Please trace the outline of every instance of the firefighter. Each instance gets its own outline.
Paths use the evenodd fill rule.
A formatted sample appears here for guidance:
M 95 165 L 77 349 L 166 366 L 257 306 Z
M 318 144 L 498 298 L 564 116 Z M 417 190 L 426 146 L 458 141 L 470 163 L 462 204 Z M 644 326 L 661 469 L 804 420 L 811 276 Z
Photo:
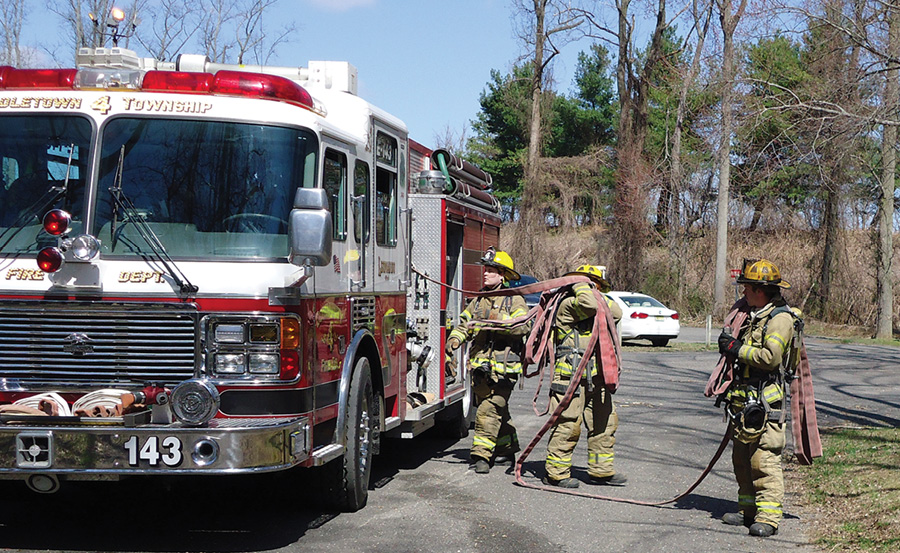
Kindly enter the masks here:
M 785 388 L 784 367 L 790 357 L 789 346 L 793 341 L 794 317 L 781 294 L 781 290 L 791 288 L 782 278 L 779 270 L 770 260 L 746 260 L 736 283 L 743 285 L 743 295 L 750 310 L 745 322 L 733 333 L 727 326 L 718 338 L 719 352 L 735 361 L 734 380 L 723 396 L 732 422 L 733 466 L 738 488 L 739 513 L 726 513 L 722 520 L 727 524 L 748 526 L 750 535 L 765 537 L 774 535 L 782 518 L 784 487 L 781 456 L 785 441 L 784 408 Z
M 509 461 L 519 448 L 516 430 L 512 423 L 509 408 L 509 399 L 515 383 L 522 373 L 522 357 L 524 353 L 524 338 L 530 329 L 530 324 L 502 330 L 489 330 L 469 329 L 468 322 L 475 320 L 509 320 L 527 314 L 526 302 L 521 295 L 507 296 L 482 296 L 472 301 L 460 316 L 460 324 L 454 328 L 447 341 L 445 352 L 449 358 L 455 358 L 455 353 L 462 343 L 470 339 L 469 364 L 473 390 L 477 406 L 473 444 L 470 452 L 471 468 L 478 474 L 488 473 L 493 464 Z M 479 263 L 484 266 L 483 291 L 498 290 L 521 277 L 514 269 L 513 259 L 505 252 L 489 249 Z
M 571 476 L 572 456 L 581 434 L 582 421 L 588 429 L 588 482 L 597 485 L 624 485 L 628 478 L 613 469 L 615 434 L 618 424 L 618 420 L 612 396 L 605 387 L 594 356 L 585 369 L 584 378 L 567 408 L 561 413 L 551 430 L 545 466 L 546 473 L 542 480 L 543 484 L 568 488 L 579 487 L 579 480 Z M 610 290 L 604 266 L 583 265 L 566 275 L 586 275 L 594 284 L 582 282 L 573 285 L 569 295 L 560 303 L 554 323 L 555 359 L 554 377 L 550 387 L 550 411 L 555 410 L 568 389 L 572 376 L 579 365 L 593 327 L 593 321 L 599 306 L 593 291 L 594 286 L 604 293 Z M 616 323 L 622 317 L 622 310 L 613 300 L 603 295 Z

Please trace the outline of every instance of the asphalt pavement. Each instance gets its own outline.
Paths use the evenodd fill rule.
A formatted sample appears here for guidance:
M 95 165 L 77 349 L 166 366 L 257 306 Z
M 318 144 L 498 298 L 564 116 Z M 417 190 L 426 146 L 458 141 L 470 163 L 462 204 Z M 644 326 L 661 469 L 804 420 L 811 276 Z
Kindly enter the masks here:
M 471 437 L 457 441 L 431 431 L 413 440 L 389 441 L 376 461 L 368 505 L 357 513 L 336 514 L 318 507 L 310 488 L 266 476 L 171 480 L 137 479 L 114 483 L 69 484 L 57 495 L 41 496 L 26 491 L 21 483 L 0 483 L 0 551 L 190 551 L 369 552 L 560 553 L 595 552 L 699 553 L 742 552 L 818 552 L 804 533 L 812 515 L 799 506 L 789 486 L 785 504 L 785 519 L 777 536 L 765 539 L 748 536 L 746 529 L 722 525 L 719 517 L 738 508 L 728 451 L 706 480 L 686 498 L 662 507 L 649 507 L 552 493 L 516 486 L 509 468 L 496 466 L 487 476 L 467 470 Z M 643 501 L 662 501 L 676 496 L 696 480 L 718 446 L 726 427 L 722 414 L 701 392 L 718 355 L 712 351 L 682 352 L 646 346 L 624 351 L 621 387 L 615 398 L 620 419 L 616 448 L 616 469 L 629 477 L 628 486 L 618 488 L 581 486 L 580 490 Z M 820 426 L 898 425 L 900 415 L 900 349 L 846 344 L 810 337 L 808 347 L 813 367 Z M 545 420 L 531 411 L 538 379 L 530 379 L 512 395 L 512 414 L 524 447 Z M 525 480 L 538 484 L 546 448 L 543 442 L 524 463 Z M 585 480 L 586 450 L 583 437 L 575 455 L 575 477 Z M 705 329 L 684 329 L 681 340 L 705 342 Z M 537 404 L 546 406 L 546 393 L 541 393 Z

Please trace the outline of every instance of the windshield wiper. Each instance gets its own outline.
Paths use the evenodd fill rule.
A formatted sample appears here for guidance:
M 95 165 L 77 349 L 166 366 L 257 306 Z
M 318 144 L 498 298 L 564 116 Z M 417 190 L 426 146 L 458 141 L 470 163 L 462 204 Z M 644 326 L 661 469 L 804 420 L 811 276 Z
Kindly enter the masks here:
M 39 217 L 57 203 L 67 193 L 74 150 L 74 142 L 69 145 L 69 152 L 65 176 L 62 186 L 51 186 L 41 197 L 26 209 L 22 211 L 17 220 L 0 234 L 0 240 L 6 239 L 0 246 L 0 251 L 3 251 L 12 240 L 24 229 L 26 224 L 32 217 L 37 216 Z
M 141 238 L 147 243 L 156 259 L 165 269 L 168 275 L 178 287 L 181 296 L 189 296 L 197 293 L 198 287 L 190 282 L 184 272 L 180 270 L 168 254 L 163 244 L 129 198 L 122 192 L 122 180 L 125 149 L 124 144 L 121 149 L 113 186 L 109 188 L 113 203 L 113 211 L 111 225 L 113 234 L 112 239 L 113 246 L 115 245 L 117 232 L 116 228 L 119 209 L 123 211 L 125 216 L 122 223 L 123 229 L 129 222 L 133 223 Z M 134 244 L 139 254 L 145 255 L 147 254 Z

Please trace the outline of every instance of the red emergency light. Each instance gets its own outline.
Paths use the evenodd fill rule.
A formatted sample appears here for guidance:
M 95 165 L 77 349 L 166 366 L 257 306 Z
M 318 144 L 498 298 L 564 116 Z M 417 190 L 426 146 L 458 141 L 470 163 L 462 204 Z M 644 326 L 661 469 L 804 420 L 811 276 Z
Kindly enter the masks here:
M 14 68 L 10 66 L 0 66 L 0 89 L 5 88 L 5 84 L 7 76 L 9 72 L 14 71 Z
M 294 103 L 313 110 L 314 104 L 309 93 L 301 86 L 289 79 L 280 76 L 225 70 L 221 70 L 216 73 L 210 91 L 213 93 L 275 99 Z
M 68 229 L 71 222 L 71 217 L 66 211 L 55 209 L 46 213 L 42 222 L 44 230 L 49 234 L 53 236 L 58 236 L 64 234 Z
M 15 88 L 30 89 L 70 89 L 75 88 L 75 80 L 77 73 L 77 69 L 17 69 L 7 66 L 0 69 L 0 88 L 11 89 Z
M 214 78 L 214 74 L 191 72 L 150 71 L 144 76 L 141 88 L 146 91 L 181 92 L 192 92 L 209 93 Z
M 221 70 L 213 74 L 190 72 L 150 71 L 144 77 L 141 89 L 147 91 L 211 93 L 280 100 L 296 104 L 311 110 L 315 107 L 310 95 L 303 87 L 289 79 L 279 76 L 228 70 Z
M 46 273 L 53 273 L 60 269 L 63 261 L 63 256 L 59 249 L 52 247 L 45 247 L 37 254 L 37 262 L 40 269 Z
M 306 89 L 289 79 L 280 76 L 238 71 L 221 70 L 214 74 L 191 72 L 165 71 L 150 71 L 144 76 L 141 89 L 148 91 L 208 93 L 270 99 L 288 102 L 311 110 L 315 109 L 313 99 Z M 76 83 L 77 69 L 18 69 L 8 66 L 0 66 L 0 89 L 77 89 Z

